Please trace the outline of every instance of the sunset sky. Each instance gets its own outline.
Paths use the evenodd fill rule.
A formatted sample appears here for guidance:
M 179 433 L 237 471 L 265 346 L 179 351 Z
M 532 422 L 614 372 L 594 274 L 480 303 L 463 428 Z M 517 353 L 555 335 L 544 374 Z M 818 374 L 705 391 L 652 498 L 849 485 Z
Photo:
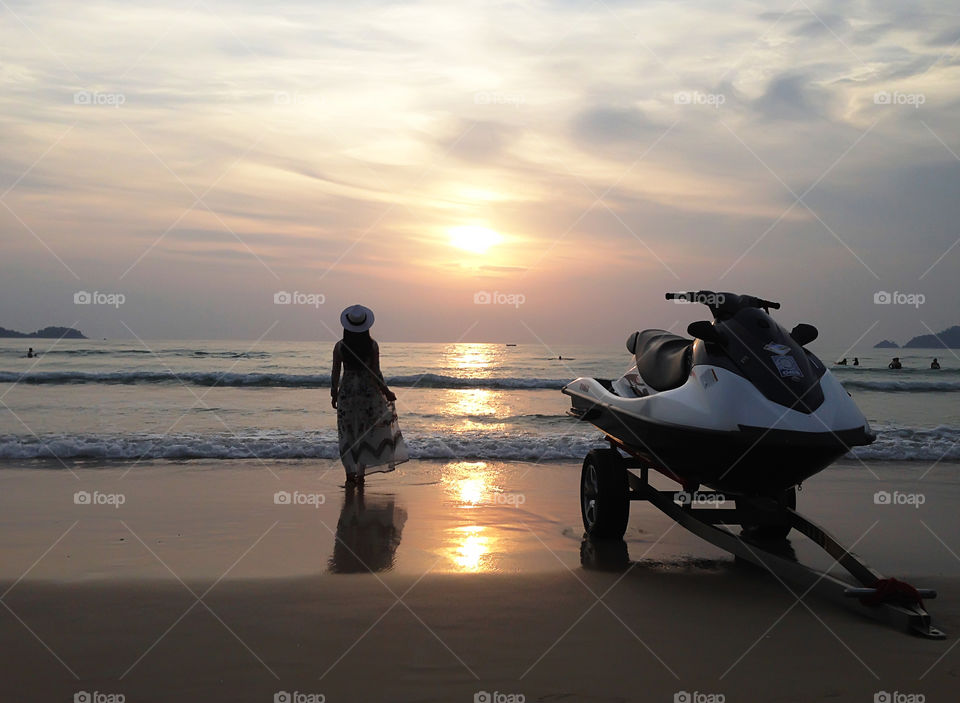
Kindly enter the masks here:
M 0 2 L 0 326 L 22 329 L 75 324 L 92 337 L 162 338 L 235 338 L 328 339 L 344 306 L 358 301 L 375 308 L 378 339 L 402 341 L 621 342 L 633 328 L 685 325 L 703 313 L 662 301 L 663 291 L 705 288 L 752 293 L 783 302 L 780 319 L 815 323 L 829 348 L 908 337 L 960 323 L 960 11 L 955 3 L 841 2 L 555 2 L 87 2 Z M 74 305 L 76 291 L 123 293 L 123 306 Z M 923 293 L 923 306 L 873 304 L 877 291 Z M 277 291 L 323 295 L 323 305 L 273 303 Z M 499 293 L 488 305 L 474 302 L 480 292 Z

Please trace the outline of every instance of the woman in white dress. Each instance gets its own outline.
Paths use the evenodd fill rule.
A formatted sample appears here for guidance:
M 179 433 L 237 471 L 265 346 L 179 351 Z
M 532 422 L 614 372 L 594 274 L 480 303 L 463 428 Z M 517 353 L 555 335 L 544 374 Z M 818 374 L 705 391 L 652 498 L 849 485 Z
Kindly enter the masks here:
M 331 380 L 331 402 L 337 413 L 339 452 L 346 474 L 347 485 L 362 484 L 367 473 L 392 471 L 396 465 L 408 460 L 408 451 L 400 431 L 395 406 L 396 395 L 387 387 L 380 369 L 379 348 L 368 332 L 374 321 L 373 311 L 363 305 L 354 305 L 341 312 L 341 323 L 344 329 L 343 337 L 334 347 Z

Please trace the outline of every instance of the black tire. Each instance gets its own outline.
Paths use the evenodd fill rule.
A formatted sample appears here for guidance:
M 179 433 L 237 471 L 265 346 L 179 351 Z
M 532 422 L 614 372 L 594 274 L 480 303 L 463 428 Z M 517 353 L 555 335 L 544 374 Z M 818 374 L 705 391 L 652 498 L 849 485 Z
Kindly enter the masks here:
M 755 525 L 745 524 L 741 526 L 747 537 L 761 541 L 773 541 L 786 539 L 792 528 L 788 525 Z M 792 509 L 796 509 L 796 487 L 791 487 L 784 492 L 779 501 L 784 505 Z
M 586 534 L 590 539 L 622 539 L 628 523 L 630 506 L 628 474 L 618 450 L 612 449 L 596 449 L 590 451 L 585 458 L 581 474 L 580 491 L 581 513 Z

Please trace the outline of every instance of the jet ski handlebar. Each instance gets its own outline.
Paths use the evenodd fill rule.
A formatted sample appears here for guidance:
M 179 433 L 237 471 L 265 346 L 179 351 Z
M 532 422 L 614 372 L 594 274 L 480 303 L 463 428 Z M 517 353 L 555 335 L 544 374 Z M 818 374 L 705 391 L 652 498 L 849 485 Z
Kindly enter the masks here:
M 715 316 L 726 314 L 732 314 L 743 308 L 758 308 L 766 310 L 781 308 L 779 303 L 747 295 L 702 290 L 698 291 L 678 292 L 669 292 L 664 295 L 667 300 L 676 300 L 691 303 L 701 303 L 707 305 Z

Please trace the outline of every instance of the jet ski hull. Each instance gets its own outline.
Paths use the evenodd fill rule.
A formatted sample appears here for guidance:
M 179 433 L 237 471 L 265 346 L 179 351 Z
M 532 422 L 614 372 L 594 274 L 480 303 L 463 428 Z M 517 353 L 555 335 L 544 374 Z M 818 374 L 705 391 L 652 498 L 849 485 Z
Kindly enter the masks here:
M 871 443 L 875 437 L 863 426 L 831 431 L 811 432 L 738 425 L 735 431 L 692 428 L 655 422 L 622 411 L 614 406 L 597 402 L 595 398 L 577 395 L 567 390 L 572 400 L 571 414 L 598 427 L 618 446 L 650 466 L 687 484 L 704 485 L 722 491 L 776 496 L 822 470 L 844 455 L 853 447 Z

